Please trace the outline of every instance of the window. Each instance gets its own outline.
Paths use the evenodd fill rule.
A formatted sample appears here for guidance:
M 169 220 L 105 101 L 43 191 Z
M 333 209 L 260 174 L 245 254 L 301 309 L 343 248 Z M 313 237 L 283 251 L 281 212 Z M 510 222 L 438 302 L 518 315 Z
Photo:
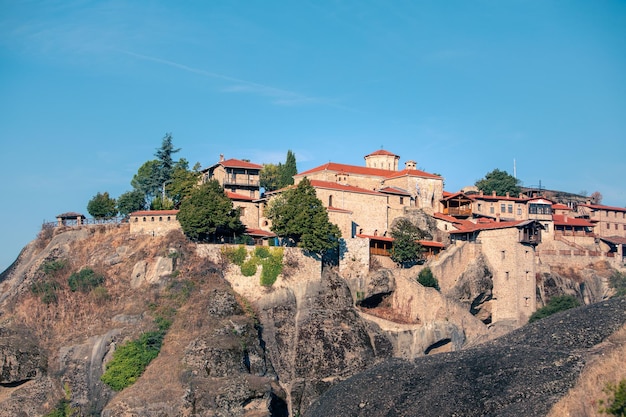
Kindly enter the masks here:
M 493 204 L 490 208 L 490 214 L 494 214 L 494 209 Z
M 159 221 L 162 221 L 164 219 L 161 217 L 159 217 Z
M 135 216 L 134 222 L 138 222 L 138 218 L 136 217 Z
M 521 206 L 518 205 L 517 210 L 517 215 L 520 216 L 522 215 L 522 210 Z
M 246 215 L 245 214 L 245 207 L 239 207 L 241 217 L 242 216 Z
M 615 230 L 618 230 L 618 225 L 616 222 L 615 226 Z
M 610 223 L 607 223 L 607 229 L 610 229 Z
M 151 221 L 154 222 L 154 217 L 151 217 Z
M 171 219 L 170 216 L 168 216 L 167 219 L 168 223 Z
M 333 207 L 333 197 L 331 194 L 328 199 L 328 205 L 329 207 Z
M 399 197 L 399 200 L 401 205 L 404 204 L 404 197 Z
M 145 222 L 146 221 L 146 217 L 143 217 L 143 221 Z
M 501 204 L 500 211 L 501 213 L 505 213 L 506 209 L 505 204 Z
M 507 208 L 508 209 L 508 213 L 511 213 L 512 215 L 513 211 L 513 205 L 511 204 L 509 204 Z
M 626 232 L 626 224 L 625 225 L 624 223 L 623 228 Z
M 479 203 L 477 204 L 477 208 L 479 212 L 482 211 L 482 205 L 483 204 Z

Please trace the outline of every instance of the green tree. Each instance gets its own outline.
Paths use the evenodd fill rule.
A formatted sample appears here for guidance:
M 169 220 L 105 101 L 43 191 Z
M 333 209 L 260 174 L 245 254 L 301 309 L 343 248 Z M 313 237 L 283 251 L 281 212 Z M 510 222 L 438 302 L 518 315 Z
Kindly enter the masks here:
M 475 186 L 486 194 L 491 194 L 495 190 L 496 195 L 503 196 L 508 192 L 512 196 L 517 196 L 521 192 L 520 181 L 506 172 L 495 168 L 494 170 L 486 174 L 484 178 L 476 181 Z
M 176 164 L 173 170 L 170 183 L 166 187 L 166 191 L 172 200 L 175 207 L 179 206 L 183 199 L 190 195 L 192 191 L 196 188 L 199 182 L 201 173 L 199 171 L 199 164 L 196 164 L 193 170 L 188 170 L 188 162 L 182 157 Z
M 260 186 L 265 189 L 266 192 L 273 191 L 281 188 L 280 185 L 280 169 L 278 165 L 272 164 L 264 164 L 260 172 Z
M 109 196 L 108 192 L 101 193 L 99 192 L 88 202 L 87 209 L 90 215 L 97 219 L 106 219 L 111 218 L 116 216 L 118 212 L 116 206 L 116 200 Z
M 162 183 L 160 179 L 160 173 L 159 168 L 160 162 L 157 160 L 151 160 L 146 162 L 139 168 L 137 173 L 132 177 L 131 184 L 134 189 L 142 193 L 146 202 L 150 202 L 152 199 L 160 194 L 162 190 Z
M 409 267 L 415 265 L 422 257 L 422 246 L 417 242 L 425 236 L 424 232 L 407 218 L 399 218 L 392 227 L 390 235 L 394 239 L 391 254 L 391 259 L 403 267 Z
M 562 311 L 576 307 L 580 306 L 580 303 L 577 298 L 571 295 L 564 295 L 560 296 L 556 296 L 550 299 L 548 303 L 543 307 L 537 310 L 531 315 L 529 319 L 529 323 L 533 322 L 551 315 L 556 313 Z
M 172 136 L 171 133 L 167 133 L 162 140 L 162 144 L 160 148 L 158 148 L 155 154 L 159 163 L 158 169 L 159 173 L 159 180 L 162 185 L 171 178 L 175 165 L 175 161 L 173 160 L 172 155 L 180 151 L 180 148 L 174 149 Z
M 290 149 L 287 153 L 285 164 L 279 163 L 278 165 L 272 164 L 264 164 L 263 168 L 260 173 L 260 184 L 266 191 L 272 191 L 286 187 L 295 183 L 293 178 L 297 173 L 297 169 L 295 155 Z
M 294 184 L 294 180 L 293 178 L 297 173 L 297 167 L 295 155 L 291 150 L 288 150 L 286 158 L 285 164 L 280 167 L 280 184 L 281 188 Z
M 226 195 L 224 190 L 216 180 L 211 180 L 195 188 L 182 202 L 177 217 L 185 234 L 191 239 L 197 241 L 215 241 L 223 237 L 230 237 L 240 235 L 246 230 L 240 219 L 240 211 L 233 208 L 232 202 Z
M 441 290 L 439 286 L 438 281 L 434 276 L 430 268 L 426 267 L 419 272 L 417 280 L 419 283 L 425 287 L 431 287 L 437 290 Z
M 145 195 L 141 191 L 137 190 L 132 190 L 124 193 L 119 196 L 117 200 L 117 207 L 119 212 L 121 216 L 126 216 L 135 211 L 143 210 L 145 207 Z
M 272 231 L 282 238 L 284 244 L 292 246 L 299 246 L 306 250 L 322 255 L 327 252 L 338 247 L 341 234 L 338 227 L 329 221 L 328 212 L 316 195 L 315 190 L 308 179 L 304 178 L 296 187 L 285 191 L 281 196 L 276 197 L 268 208 L 267 216 L 272 222 Z

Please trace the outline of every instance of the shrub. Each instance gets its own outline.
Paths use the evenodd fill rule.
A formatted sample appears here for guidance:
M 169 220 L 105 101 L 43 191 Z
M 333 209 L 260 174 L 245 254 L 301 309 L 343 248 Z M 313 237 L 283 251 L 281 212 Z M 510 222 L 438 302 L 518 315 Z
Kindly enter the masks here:
M 249 277 L 255 275 L 257 271 L 257 259 L 258 258 L 254 257 L 244 262 L 241 266 L 241 272 L 244 276 Z
M 261 260 L 262 270 L 261 274 L 260 283 L 263 286 L 269 287 L 274 284 L 278 276 L 282 271 L 283 252 L 282 248 L 278 248 L 273 250 L 268 258 Z
M 433 276 L 431 269 L 427 267 L 422 269 L 419 274 L 417 278 L 418 282 L 425 287 L 430 287 L 434 288 L 439 291 L 440 289 L 438 284 L 438 280 Z
M 164 329 L 156 331 L 148 332 L 142 334 L 139 339 L 130 341 L 116 349 L 111 360 L 106 366 L 106 370 L 101 377 L 102 381 L 116 391 L 120 391 L 125 388 L 133 384 L 143 373 L 145 369 L 152 360 L 158 356 L 165 333 Z
M 268 248 L 263 246 L 256 246 L 254 252 L 254 256 L 263 259 L 267 258 L 270 256 L 270 252 Z
M 101 304 L 111 299 L 111 297 L 106 288 L 102 286 L 97 286 L 99 287 L 94 288 L 92 292 L 92 294 L 96 303 Z
M 529 323 L 533 322 L 559 312 L 579 306 L 580 302 L 574 296 L 570 295 L 563 295 L 554 297 L 543 307 L 539 309 L 532 314 L 529 319 Z
M 608 383 L 603 391 L 611 397 L 606 401 L 600 400 L 600 412 L 620 417 L 626 416 L 626 379 L 622 379 L 618 384 Z
M 32 293 L 40 296 L 41 301 L 46 304 L 56 304 L 58 299 L 56 292 L 60 288 L 60 284 L 58 282 L 51 280 L 44 280 L 32 284 L 31 289 Z
M 57 260 L 50 260 L 43 263 L 40 268 L 46 275 L 54 275 L 58 272 L 63 270 L 68 264 L 68 261 L 65 259 L 59 259 Z
M 231 262 L 236 265 L 241 266 L 244 262 L 247 256 L 247 251 L 245 246 L 241 245 L 236 248 L 228 247 L 222 247 L 222 254 Z
M 70 275 L 68 279 L 68 283 L 70 288 L 72 292 L 80 291 L 84 293 L 88 293 L 93 289 L 103 284 L 104 280 L 103 276 L 95 273 L 91 268 L 85 268 L 77 273 L 76 272 Z
M 615 296 L 626 296 L 626 274 L 623 274 L 616 270 L 612 275 L 609 280 L 609 284 L 611 288 L 616 290 Z

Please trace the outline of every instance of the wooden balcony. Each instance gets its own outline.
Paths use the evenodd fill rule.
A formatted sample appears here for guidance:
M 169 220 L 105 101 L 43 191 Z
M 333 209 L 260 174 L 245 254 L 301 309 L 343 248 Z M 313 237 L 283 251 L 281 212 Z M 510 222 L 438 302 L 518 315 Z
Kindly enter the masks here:
M 444 214 L 456 217 L 468 217 L 472 215 L 472 211 L 471 207 L 446 207 L 448 208 L 444 208 L 443 213 Z

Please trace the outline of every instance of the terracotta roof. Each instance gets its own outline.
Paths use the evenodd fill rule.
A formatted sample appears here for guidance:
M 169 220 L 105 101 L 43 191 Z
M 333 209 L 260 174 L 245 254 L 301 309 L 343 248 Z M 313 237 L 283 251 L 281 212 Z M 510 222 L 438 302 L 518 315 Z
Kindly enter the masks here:
M 328 211 L 333 212 L 342 213 L 351 214 L 354 213 L 350 210 L 343 209 L 335 207 L 330 206 L 326 208 Z
M 227 197 L 232 200 L 236 200 L 253 201 L 254 199 L 253 197 L 247 196 L 241 194 L 235 193 L 229 191 L 225 191 Z
M 392 187 L 388 186 L 378 190 L 379 192 L 387 194 L 393 194 L 397 195 L 410 196 L 411 194 L 405 190 L 401 188 L 397 187 Z
M 555 210 L 573 210 L 568 206 L 563 204 L 557 203 L 555 204 L 553 204 L 552 207 Z
M 441 179 L 440 176 L 432 174 L 419 170 L 412 170 L 392 171 L 384 169 L 359 166 L 329 162 L 325 164 L 295 175 L 295 177 L 301 177 L 323 171 L 329 171 L 333 172 L 358 175 L 379 177 L 384 179 L 388 179 L 406 176 L 413 176 L 429 178 Z
M 552 218 L 555 226 L 567 226 L 588 227 L 592 227 L 595 225 L 587 219 L 580 218 L 576 218 L 568 217 L 564 215 L 553 215 Z
M 246 228 L 246 234 L 253 236 L 266 237 L 274 237 L 276 236 L 273 232 L 260 229 L 258 229 Z
M 470 222 L 464 223 L 459 230 L 448 232 L 451 234 L 456 234 L 465 233 L 484 230 L 493 230 L 509 228 L 516 227 L 522 224 L 529 223 L 525 221 L 505 221 L 501 222 L 472 223 Z
M 442 213 L 434 213 L 433 216 L 434 218 L 452 223 L 461 223 L 458 219 L 452 216 L 446 215 Z
M 310 180 L 311 185 L 316 188 L 321 188 L 352 192 L 365 194 L 378 195 L 382 196 L 384 195 L 374 190 L 370 190 L 354 186 L 341 184 L 333 182 L 324 181 L 318 180 Z
M 366 157 L 370 156 L 374 156 L 381 155 L 398 157 L 399 159 L 399 156 L 383 149 L 379 149 L 381 150 L 378 150 L 369 154 L 370 155 L 366 155 Z
M 579 204 L 579 208 L 580 206 L 585 207 L 587 207 L 594 210 L 602 210 L 611 211 L 626 212 L 626 208 L 622 207 L 617 207 L 600 205 L 592 204 Z
M 225 160 L 218 163 L 225 167 L 234 168 L 240 168 L 259 169 L 259 170 L 263 168 L 263 166 L 258 164 L 256 164 L 246 161 L 230 158 L 232 159 Z
M 144 216 L 163 215 L 177 215 L 179 211 L 180 210 L 145 210 L 143 211 L 137 211 L 130 213 L 130 216 Z
M 260 170 L 264 167 L 262 165 L 256 164 L 249 162 L 232 158 L 231 159 L 220 161 L 200 171 L 205 172 L 217 166 L 221 165 L 227 168 L 235 168 L 256 169 Z
M 367 238 L 371 240 L 377 240 L 382 241 L 393 242 L 394 238 L 386 236 L 378 236 L 361 234 L 357 234 L 356 237 L 363 238 Z M 436 247 L 443 248 L 446 246 L 440 242 L 421 240 L 417 241 L 423 246 L 430 247 Z
M 443 197 L 441 201 L 448 200 L 450 200 L 457 197 L 462 197 L 468 200 L 470 200 L 470 197 L 469 197 L 465 194 L 463 192 L 449 193 L 445 193 L 444 191 L 443 196 Z
M 378 168 L 374 168 L 329 162 L 327 163 L 298 174 L 294 177 L 302 177 L 314 173 L 325 171 L 329 171 L 350 174 L 371 176 L 375 176 L 383 178 L 389 175 L 390 171 Z
M 437 179 L 441 179 L 441 176 L 425 172 L 426 171 L 405 169 L 400 171 L 391 171 L 391 174 L 386 175 L 386 179 L 390 179 L 405 176 L 417 177 Z

